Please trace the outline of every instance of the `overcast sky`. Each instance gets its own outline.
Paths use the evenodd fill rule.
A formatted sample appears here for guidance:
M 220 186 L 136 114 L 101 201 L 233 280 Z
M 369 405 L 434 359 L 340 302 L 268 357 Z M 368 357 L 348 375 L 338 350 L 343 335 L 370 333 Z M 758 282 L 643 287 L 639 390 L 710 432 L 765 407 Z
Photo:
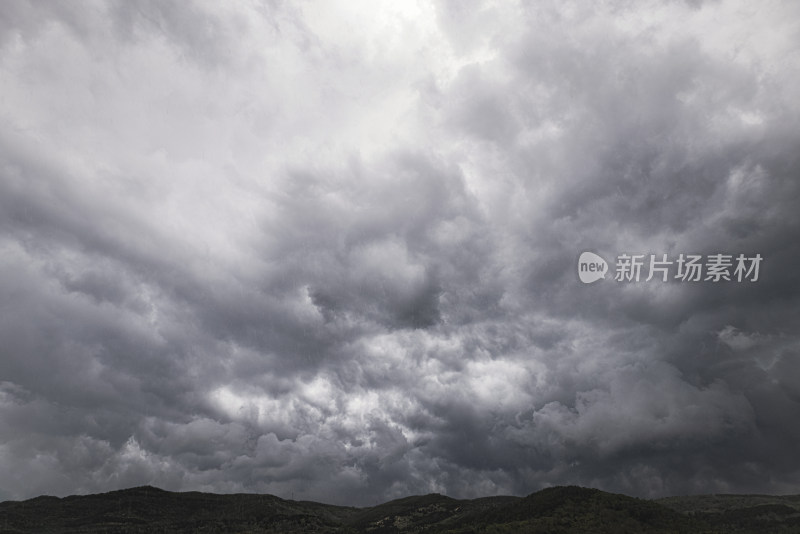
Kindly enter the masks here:
M 550 485 L 577 484 L 642 497 L 719 492 L 800 493 L 800 3 L 787 1 L 417 2 L 19 1 L 0 2 L 0 500 L 99 492 L 147 484 L 170 490 L 266 493 L 338 504 L 366 505 L 407 495 L 437 492 L 460 498 L 529 493 Z M 762 256 L 758 279 L 706 281 L 614 279 L 615 260 L 621 254 Z M 582 284 L 576 265 L 582 251 L 594 251 L 610 263 L 607 279 Z

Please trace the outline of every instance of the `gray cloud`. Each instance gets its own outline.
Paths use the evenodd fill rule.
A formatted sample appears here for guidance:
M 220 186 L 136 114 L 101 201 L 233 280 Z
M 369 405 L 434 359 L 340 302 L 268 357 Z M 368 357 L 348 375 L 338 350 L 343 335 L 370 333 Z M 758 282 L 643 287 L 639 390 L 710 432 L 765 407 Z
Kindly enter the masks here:
M 304 7 L 102 2 L 64 10 L 56 3 L 5 2 L 0 9 L 0 477 L 0 499 L 93 492 L 149 483 L 173 490 L 256 491 L 343 504 L 368 504 L 413 493 L 441 492 L 457 497 L 529 492 L 548 485 L 574 483 L 646 497 L 698 492 L 797 492 L 798 346 L 798 136 L 796 6 L 778 1 L 756 10 L 738 1 L 698 3 L 477 5 L 466 11 L 460 3 Z M 585 249 L 611 259 L 620 254 L 761 254 L 764 259 L 758 282 L 578 282 L 576 260 Z

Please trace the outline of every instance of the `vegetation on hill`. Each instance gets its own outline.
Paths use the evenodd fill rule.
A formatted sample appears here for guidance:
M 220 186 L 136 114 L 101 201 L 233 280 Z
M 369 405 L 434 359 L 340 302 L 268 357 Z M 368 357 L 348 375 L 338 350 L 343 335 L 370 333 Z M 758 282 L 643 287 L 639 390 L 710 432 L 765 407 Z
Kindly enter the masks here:
M 732 532 L 752 534 L 761 534 L 767 532 L 771 534 L 796 533 L 800 532 L 800 495 L 788 496 L 748 495 L 723 495 L 703 495 L 683 497 L 670 497 L 654 501 L 674 510 L 713 525 L 722 532 Z
M 147 486 L 101 494 L 60 498 L 44 496 L 24 501 L 0 503 L 0 534 L 41 533 L 223 533 L 253 534 L 257 533 L 424 534 L 587 533 L 777 533 L 800 532 L 800 496 L 714 495 L 645 500 L 576 486 L 548 488 L 525 497 L 491 497 L 469 500 L 459 500 L 436 494 L 409 497 L 366 508 L 343 507 L 312 502 L 286 500 L 270 495 L 237 494 L 223 495 L 194 492 L 175 493 Z

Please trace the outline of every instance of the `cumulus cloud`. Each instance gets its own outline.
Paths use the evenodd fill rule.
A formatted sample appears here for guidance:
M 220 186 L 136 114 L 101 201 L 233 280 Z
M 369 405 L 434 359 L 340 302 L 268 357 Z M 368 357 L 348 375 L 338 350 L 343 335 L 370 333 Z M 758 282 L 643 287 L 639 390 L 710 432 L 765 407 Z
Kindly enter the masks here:
M 2 499 L 93 492 L 149 483 L 173 490 L 255 491 L 342 504 L 364 504 L 431 490 L 459 497 L 527 493 L 552 484 L 576 483 L 647 497 L 696 492 L 797 492 L 799 472 L 795 459 L 800 396 L 798 349 L 798 111 L 797 6 L 781 0 L 753 7 L 741 2 L 494 3 L 424 2 L 307 3 L 180 4 L 93 1 L 66 9 L 55 3 L 6 2 L 0 8 L 0 478 Z M 620 254 L 762 255 L 758 282 L 579 282 L 575 261 L 587 249 L 610 260 Z

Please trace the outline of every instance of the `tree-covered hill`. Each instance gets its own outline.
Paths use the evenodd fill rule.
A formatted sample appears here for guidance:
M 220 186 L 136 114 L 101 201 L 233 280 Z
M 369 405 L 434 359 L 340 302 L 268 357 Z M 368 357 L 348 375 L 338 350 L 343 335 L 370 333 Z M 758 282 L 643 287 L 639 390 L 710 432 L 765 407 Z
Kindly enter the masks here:
M 41 533 L 91 534 L 108 533 L 257 533 L 424 534 L 585 533 L 708 533 L 779 533 L 800 532 L 800 496 L 708 495 L 647 500 L 575 486 L 549 488 L 521 498 L 505 496 L 460 500 L 437 494 L 412 496 L 365 508 L 334 506 L 314 502 L 286 500 L 272 495 L 240 494 L 227 495 L 193 492 L 176 493 L 147 486 L 100 494 L 60 498 L 43 496 L 24 501 L 0 502 L 0 534 Z

